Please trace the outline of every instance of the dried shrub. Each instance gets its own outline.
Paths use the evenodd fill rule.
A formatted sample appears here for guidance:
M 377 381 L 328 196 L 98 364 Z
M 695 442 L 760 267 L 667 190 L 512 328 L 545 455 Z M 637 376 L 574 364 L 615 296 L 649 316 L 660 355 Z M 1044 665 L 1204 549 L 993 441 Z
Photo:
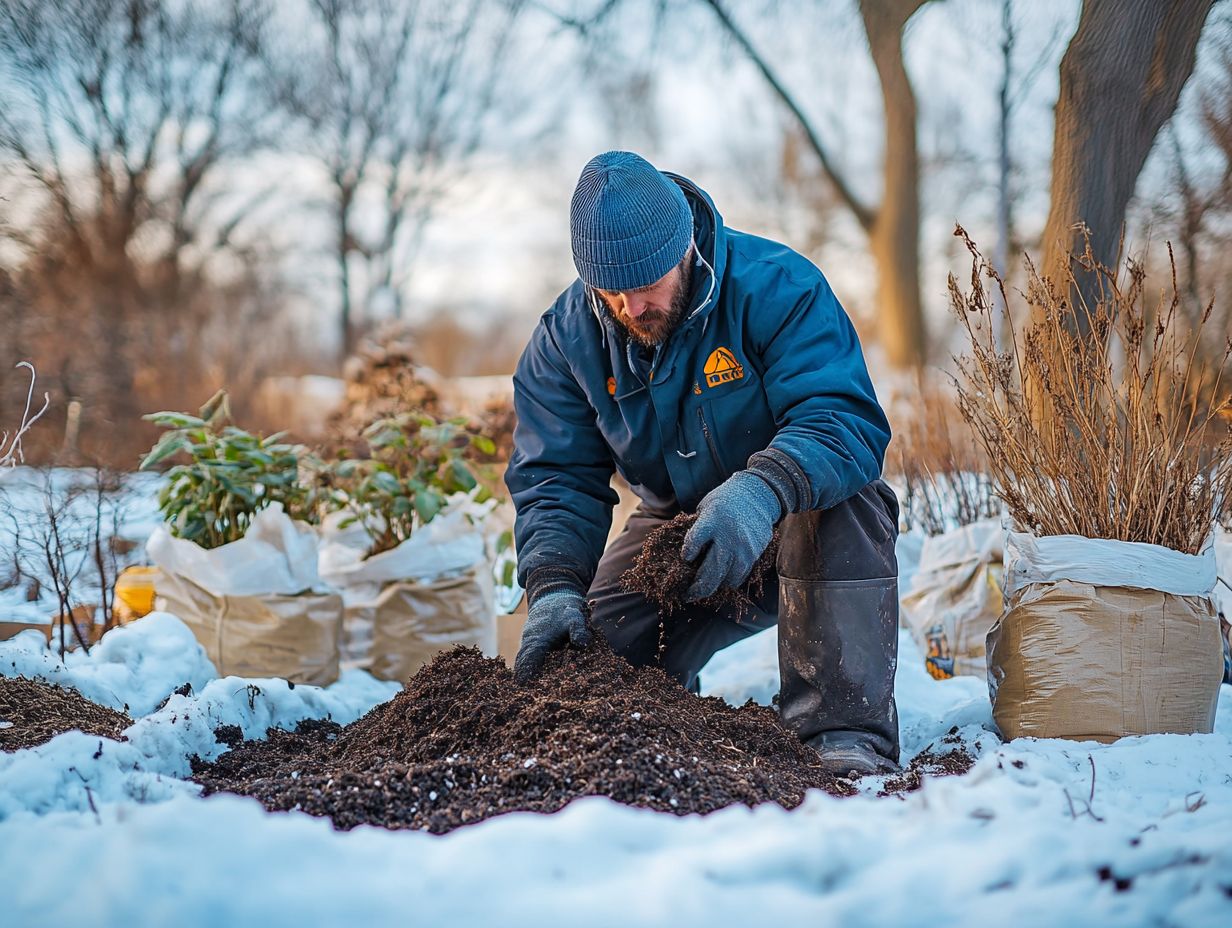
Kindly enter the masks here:
M 123 563 L 120 549 L 124 541 L 120 532 L 129 506 L 123 475 L 97 466 L 92 469 L 30 469 L 21 481 L 24 492 L 13 493 L 1 509 L 9 542 L 0 553 L 7 561 L 0 587 L 26 585 L 28 602 L 39 601 L 46 594 L 48 608 L 54 608 L 52 629 L 61 657 L 74 643 L 88 653 L 96 632 L 95 615 L 101 613 L 103 631 L 113 626 L 114 585 Z
M 900 481 L 904 492 L 900 519 L 907 530 L 918 530 L 933 536 L 985 519 L 999 517 L 1001 506 L 989 469 L 987 457 L 959 413 L 953 397 L 935 389 L 922 389 L 915 416 L 895 430 L 894 444 L 888 456 L 888 477 Z
M 375 333 L 344 363 L 345 396 L 342 406 L 331 415 L 329 422 L 329 443 L 335 446 L 355 449 L 362 445 L 363 432 L 374 423 L 413 411 L 440 418 L 443 412 L 438 390 L 425 378 L 428 373 L 417 362 L 413 351 L 414 337 L 403 327 L 390 325 Z
M 1181 313 L 1174 262 L 1170 287 L 1156 300 L 1149 298 L 1145 270 L 1136 260 L 1127 260 L 1123 276 L 1095 260 L 1088 242 L 1083 254 L 1072 255 L 1060 282 L 1042 277 L 1028 258 L 1025 299 L 1031 312 L 1029 322 L 1009 325 L 1004 347 L 993 337 L 994 291 L 1009 303 L 1004 284 L 961 227 L 954 233 L 964 240 L 973 258 L 970 285 L 966 293 L 951 274 L 949 288 L 953 307 L 970 340 L 970 353 L 956 359 L 959 408 L 986 453 L 999 492 L 1017 523 L 1041 535 L 1069 534 L 1154 544 L 1196 554 L 1209 537 L 1213 518 L 1227 506 L 1232 483 L 1232 436 L 1223 417 L 1230 406 L 1225 373 L 1232 354 L 1232 338 L 1215 358 L 1198 351 L 1213 311 L 1212 303 L 1192 326 Z

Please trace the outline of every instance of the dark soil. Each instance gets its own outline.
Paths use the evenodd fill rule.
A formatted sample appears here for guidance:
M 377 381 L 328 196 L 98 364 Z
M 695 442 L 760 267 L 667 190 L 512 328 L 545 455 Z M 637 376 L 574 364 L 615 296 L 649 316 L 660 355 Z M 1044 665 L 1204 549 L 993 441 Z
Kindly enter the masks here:
M 697 518 L 696 514 L 681 513 L 649 533 L 635 562 L 622 576 L 622 584 L 627 591 L 641 593 L 658 607 L 662 615 L 667 616 L 686 604 L 687 593 L 696 576 L 696 565 L 684 560 L 681 554 L 685 536 Z M 723 587 L 710 597 L 698 601 L 698 605 L 740 618 L 750 612 L 754 603 L 763 594 L 766 577 L 774 573 L 779 541 L 779 531 L 776 526 L 770 545 L 754 565 L 747 581 L 738 589 Z
M 554 812 L 579 796 L 602 795 L 627 804 L 678 814 L 705 813 L 734 804 L 775 802 L 789 808 L 799 805 L 807 789 L 820 788 L 839 796 L 855 792 L 853 783 L 829 778 L 817 768 L 818 756 L 783 726 L 774 710 L 750 704 L 735 709 L 719 699 L 693 696 L 656 668 L 637 669 L 615 656 L 598 635 L 596 644 L 584 651 L 568 650 L 551 653 L 541 678 L 519 687 L 503 662 L 467 648 L 445 652 L 414 676 L 399 695 L 345 728 L 329 722 L 304 722 L 293 732 L 271 730 L 267 741 L 241 742 L 211 765 L 195 761 L 193 778 L 210 792 L 229 791 L 257 797 L 269 810 L 298 810 L 329 817 L 340 830 L 367 823 L 441 833 L 512 810 Z
M 897 795 L 918 790 L 921 786 L 925 777 L 963 775 L 970 771 L 976 760 L 963 743 L 957 726 L 951 728 L 938 744 L 931 745 L 915 756 L 900 775 L 887 778 L 878 796 Z
M 124 713 L 91 702 L 75 691 L 37 680 L 20 677 L 0 677 L 0 750 L 9 752 L 44 744 L 59 734 L 73 729 L 122 741 L 122 732 L 133 723 Z
M 912 792 L 920 788 L 925 777 L 963 775 L 970 771 L 976 760 L 962 745 L 943 752 L 930 747 L 915 756 L 901 774 L 887 778 L 878 795 L 882 797 Z

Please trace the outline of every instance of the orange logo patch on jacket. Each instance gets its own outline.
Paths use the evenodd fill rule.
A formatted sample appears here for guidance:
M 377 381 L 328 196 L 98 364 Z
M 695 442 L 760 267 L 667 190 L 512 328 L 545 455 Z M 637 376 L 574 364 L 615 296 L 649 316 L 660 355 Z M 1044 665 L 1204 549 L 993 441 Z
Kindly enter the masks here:
M 744 368 L 737 360 L 730 350 L 724 347 L 719 347 L 710 354 L 704 366 L 704 371 L 707 387 L 714 387 L 743 378 L 744 374 Z
M 614 396 L 616 391 L 616 382 L 614 377 L 609 377 L 606 384 L 609 395 Z

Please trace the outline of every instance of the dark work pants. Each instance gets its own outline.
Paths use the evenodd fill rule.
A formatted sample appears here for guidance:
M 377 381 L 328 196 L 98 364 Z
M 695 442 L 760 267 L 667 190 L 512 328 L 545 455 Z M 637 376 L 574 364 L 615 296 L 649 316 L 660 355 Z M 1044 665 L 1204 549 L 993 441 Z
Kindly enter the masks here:
M 879 479 L 832 508 L 787 515 L 781 522 L 777 566 L 751 614 L 740 617 L 690 605 L 663 619 L 654 605 L 641 595 L 623 590 L 619 579 L 635 559 L 647 534 L 664 520 L 639 508 L 604 554 L 588 595 L 595 603 L 592 620 L 618 653 L 637 666 L 656 665 L 694 692 L 697 688 L 699 671 L 717 651 L 778 623 L 781 603 L 791 612 L 791 625 L 780 630 L 780 663 L 783 669 L 783 697 L 792 696 L 796 708 L 782 706 L 785 720 L 793 713 L 801 717 L 790 721 L 805 741 L 825 730 L 849 726 L 844 717 L 828 718 L 832 702 L 873 702 L 873 714 L 893 716 L 893 754 L 897 755 L 897 720 L 893 710 L 892 683 L 897 641 L 897 599 L 895 590 L 897 570 L 894 548 L 899 508 L 893 491 Z M 826 694 L 827 679 L 853 675 L 859 678 L 864 671 L 872 680 L 850 679 L 831 697 Z M 882 592 L 870 598 L 870 585 L 879 585 Z M 878 749 L 889 757 L 891 747 L 877 742 Z M 867 727 L 858 718 L 849 725 L 857 729 Z
M 656 606 L 640 594 L 624 591 L 619 578 L 634 562 L 648 533 L 665 520 L 638 508 L 630 517 L 624 529 L 603 554 L 588 596 L 595 604 L 591 620 L 618 653 L 637 666 L 657 665 L 688 688 L 695 689 L 698 673 L 717 651 L 778 623 L 779 577 L 771 575 L 751 614 L 740 618 L 691 604 L 662 620 Z M 892 490 L 879 479 L 834 508 L 789 515 L 782 521 L 778 571 L 792 577 L 814 580 L 860 580 L 898 575 L 893 545 L 897 532 L 898 505 Z

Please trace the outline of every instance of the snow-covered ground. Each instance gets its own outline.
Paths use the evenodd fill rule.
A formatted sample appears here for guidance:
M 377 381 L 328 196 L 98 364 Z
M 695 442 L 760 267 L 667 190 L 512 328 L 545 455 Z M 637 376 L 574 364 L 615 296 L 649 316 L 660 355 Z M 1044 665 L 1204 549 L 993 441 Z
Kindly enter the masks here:
M 62 664 L 32 631 L 0 644 L 0 674 L 38 677 L 75 687 L 92 700 L 128 711 L 135 720 L 123 743 L 71 731 L 38 748 L 0 755 L 0 926 L 148 926 L 479 925 L 798 925 L 1232 925 L 1232 687 L 1223 687 L 1214 735 L 1131 737 L 1112 745 L 1024 739 L 1003 745 L 993 732 L 986 686 L 974 677 L 937 681 L 927 675 L 913 640 L 903 631 L 896 685 L 905 761 L 953 731 L 979 760 L 967 776 L 931 780 L 913 795 L 877 799 L 879 780 L 866 781 L 861 796 L 839 800 L 818 792 L 791 813 L 771 805 L 678 819 L 592 797 L 551 816 L 511 814 L 441 836 L 364 827 L 344 834 L 305 814 L 267 814 L 254 800 L 222 795 L 203 800 L 186 777 L 193 753 L 209 759 L 226 750 L 213 735 L 219 725 L 234 724 L 249 738 L 308 717 L 348 722 L 392 695 L 397 687 L 352 670 L 331 687 L 290 686 L 283 680 L 220 678 L 186 627 L 174 616 L 158 613 L 108 634 L 89 654 L 70 652 Z M 777 688 L 776 638 L 771 630 L 718 654 L 702 675 L 704 691 L 736 703 L 770 700 Z M 142 541 L 156 522 L 156 479 L 142 476 L 125 493 L 124 537 Z M 0 491 L 26 509 L 38 505 L 38 491 L 20 469 L 0 475 Z M 47 598 L 27 604 L 20 586 L 0 593 L 0 609 L 9 617 L 50 615 Z M 899 551 L 905 587 L 918 552 L 918 539 L 902 536 Z M 0 552 L 12 543 L 0 519 Z
M 140 926 L 471 925 L 795 924 L 1232 925 L 1232 688 L 1224 686 L 1215 734 L 1130 738 L 1113 745 L 1025 740 L 1002 745 L 992 733 L 986 688 L 971 677 L 937 682 L 926 675 L 910 637 L 903 632 L 897 687 L 905 753 L 911 756 L 958 726 L 963 740 L 981 758 L 967 776 L 928 781 L 919 793 L 879 799 L 875 780 L 857 798 L 837 799 L 817 793 L 791 813 L 772 806 L 680 818 L 630 808 L 599 798 L 578 801 L 556 815 L 511 814 L 440 837 L 365 827 L 343 834 L 307 814 L 266 814 L 254 800 L 225 796 L 202 799 L 184 777 L 190 755 L 217 756 L 214 727 L 237 723 L 248 737 L 307 716 L 349 721 L 392 694 L 394 687 L 355 670 L 325 690 L 272 680 L 218 679 L 185 627 L 171 615 L 157 614 L 110 633 L 90 655 L 72 654 L 64 667 L 37 646 L 35 632 L 0 644 L 0 674 L 24 673 L 76 686 L 92 699 L 129 709 L 136 719 L 125 744 L 70 732 L 41 747 L 0 756 L 0 918 L 4 925 Z M 777 686 L 773 630 L 720 653 L 705 672 L 706 689 L 735 701 L 769 698 Z M 193 691 L 158 705 L 185 682 Z

